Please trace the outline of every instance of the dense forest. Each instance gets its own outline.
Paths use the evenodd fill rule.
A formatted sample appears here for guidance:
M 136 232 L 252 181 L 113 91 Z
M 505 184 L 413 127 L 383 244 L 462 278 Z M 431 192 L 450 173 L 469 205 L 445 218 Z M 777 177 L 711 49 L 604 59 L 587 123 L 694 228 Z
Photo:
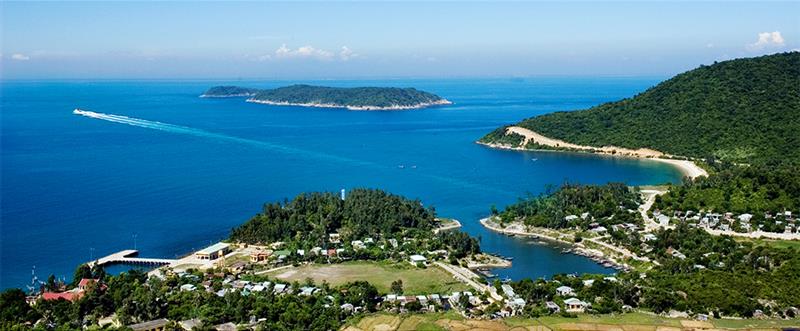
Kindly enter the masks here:
M 221 86 L 213 87 L 204 93 L 204 96 L 251 96 L 253 101 L 265 101 L 279 103 L 302 104 L 318 104 L 331 105 L 339 107 L 368 107 L 385 108 L 398 106 L 403 107 L 415 107 L 447 102 L 444 99 L 434 94 L 413 88 L 369 87 L 343 88 L 305 85 L 292 85 L 273 89 L 255 89 L 232 86 Z
M 527 119 L 515 125 L 533 130 L 546 136 L 581 145 L 598 146 L 612 145 L 629 148 L 649 148 L 674 155 L 699 158 L 713 158 L 751 164 L 767 162 L 794 162 L 800 159 L 800 108 L 800 51 L 751 58 L 738 59 L 706 65 L 678 75 L 630 98 L 603 104 L 581 111 L 558 112 Z M 503 127 L 481 139 L 490 144 L 504 135 Z
M 508 206 L 501 212 L 493 211 L 503 223 L 521 220 L 528 225 L 552 228 L 580 227 L 586 229 L 590 223 L 595 222 L 605 226 L 623 223 L 642 223 L 637 213 L 632 213 L 627 210 L 636 210 L 640 201 L 640 197 L 637 191 L 628 187 L 622 183 L 609 183 L 604 185 L 593 185 L 565 184 L 556 190 L 548 189 L 540 195 L 522 198 L 516 203 Z M 577 216 L 587 213 L 586 217 L 567 219 L 571 215 Z
M 425 208 L 419 200 L 411 200 L 379 190 L 367 189 L 354 189 L 348 193 L 346 199 L 342 200 L 339 195 L 331 193 L 303 193 L 289 201 L 265 204 L 261 212 L 240 226 L 233 229 L 230 237 L 232 241 L 251 243 L 270 243 L 278 241 L 304 242 L 313 245 L 323 245 L 331 233 L 339 233 L 344 241 L 357 240 L 369 236 L 378 238 L 383 237 L 393 238 L 407 230 L 423 230 L 430 232 L 434 225 L 435 212 L 433 208 Z
M 216 86 L 209 89 L 202 94 L 201 97 L 222 97 L 245 96 L 252 96 L 256 94 L 259 90 L 258 89 L 248 88 L 236 86 Z
M 681 185 L 672 186 L 667 193 L 656 198 L 654 208 L 664 211 L 698 211 L 702 210 L 715 212 L 752 213 L 756 217 L 763 217 L 764 212 L 781 212 L 785 210 L 800 210 L 800 166 L 787 164 L 771 167 L 761 165 L 749 166 L 740 166 L 724 163 L 713 165 L 714 171 L 709 177 L 699 177 L 693 180 L 688 180 Z

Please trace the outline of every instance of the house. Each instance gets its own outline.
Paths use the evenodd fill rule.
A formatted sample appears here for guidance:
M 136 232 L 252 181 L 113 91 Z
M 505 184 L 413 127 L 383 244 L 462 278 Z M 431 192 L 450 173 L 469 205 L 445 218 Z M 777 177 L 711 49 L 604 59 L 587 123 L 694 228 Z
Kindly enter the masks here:
M 353 312 L 355 306 L 349 303 L 345 303 L 344 305 L 343 303 L 340 307 L 341 310 L 347 313 L 349 313 Z
M 583 280 L 583 285 L 586 287 L 591 287 L 595 281 L 594 279 L 589 279 L 587 280 Z
M 73 289 L 73 290 L 61 292 L 46 292 L 42 294 L 42 299 L 48 301 L 53 300 L 57 300 L 62 299 L 73 302 L 77 301 L 82 298 L 85 293 L 86 292 L 78 289 Z
M 584 312 L 586 308 L 589 304 L 578 299 L 573 297 L 566 300 L 564 302 L 566 309 L 564 309 L 568 312 L 573 312 L 577 313 Z
M 547 301 L 546 303 L 546 307 L 550 312 L 555 313 L 560 312 L 560 308 L 555 302 L 551 301 Z
M 649 241 L 653 241 L 657 240 L 657 236 L 651 233 L 647 233 L 643 235 L 643 238 L 645 242 Z
M 273 292 L 277 294 L 283 293 L 287 289 L 287 285 L 285 284 L 275 284 L 273 288 Z
M 340 235 L 337 233 L 333 233 L 329 234 L 329 242 L 335 244 L 337 244 L 341 242 Z
M 310 250 L 311 254 L 316 255 L 320 255 L 323 250 L 321 247 L 315 247 Z
M 748 213 L 744 213 L 746 214 L 742 214 L 737 217 L 740 221 L 744 222 L 748 222 L 752 219 L 753 215 Z
M 580 215 L 581 219 L 585 220 L 589 218 L 590 214 L 589 212 L 585 212 Z
M 85 291 L 90 284 L 95 284 L 99 282 L 99 279 L 92 279 L 84 278 L 80 280 L 78 285 L 78 289 L 81 290 Z
M 388 240 L 389 243 L 393 248 L 397 248 L 398 246 L 398 241 L 396 239 L 392 238 L 391 238 L 389 239 Z
M 525 307 L 526 303 L 525 299 L 519 298 L 514 298 L 507 303 L 510 308 L 514 311 L 516 312 L 520 311 Z
M 300 294 L 298 295 L 306 296 L 310 296 L 314 294 L 314 293 L 318 291 L 318 289 L 314 287 L 306 286 L 300 288 Z
M 364 238 L 363 242 L 366 244 L 372 244 L 374 243 L 374 239 L 370 237 L 365 237 L 367 238 Z
M 353 240 L 355 241 L 351 241 L 351 245 L 355 250 L 359 250 L 367 248 L 363 241 L 357 240 Z
M 201 328 L 203 324 L 201 320 L 194 318 L 196 319 L 191 319 L 180 321 L 178 324 L 183 330 L 190 331 L 196 328 Z
M 158 319 L 131 325 L 127 326 L 134 331 L 160 331 L 164 330 L 169 322 L 169 320 L 165 319 Z
M 265 261 L 268 259 L 271 254 L 269 252 L 262 250 L 258 250 L 253 252 L 250 254 L 250 260 L 253 264 L 254 263 Z
M 427 260 L 424 256 L 416 254 L 415 255 L 411 255 L 409 258 L 410 263 L 414 265 L 416 265 L 420 263 L 424 263 L 423 264 L 427 262 Z
M 666 215 L 662 214 L 661 214 L 656 217 L 656 219 L 657 223 L 662 226 L 666 226 L 669 225 L 670 217 Z
M 514 298 L 516 295 L 513 289 L 510 285 L 506 284 L 504 284 L 500 286 L 505 295 L 509 298 Z
M 576 215 L 569 215 L 564 218 L 564 219 L 569 222 L 569 221 L 573 221 L 578 219 L 579 217 Z
M 305 256 L 305 250 L 303 249 L 298 249 L 297 251 L 296 249 L 296 254 L 299 256 Z
M 616 282 L 619 280 L 615 277 L 611 276 L 606 276 L 608 277 L 604 277 L 604 280 L 610 282 Z
M 592 232 L 599 234 L 605 233 L 607 232 L 607 228 L 603 227 L 604 226 L 600 226 L 590 230 Z
M 179 289 L 181 290 L 179 291 L 194 291 L 196 290 L 196 286 L 192 284 L 183 284 L 185 285 L 181 285 Z
M 228 322 L 229 323 L 225 323 L 217 325 L 213 328 L 218 331 L 237 331 L 237 327 L 234 323 Z
M 561 286 L 556 289 L 557 294 L 561 296 L 570 296 L 575 295 L 573 288 L 572 288 L 568 286 Z
M 226 243 L 222 243 L 220 242 L 199 251 L 195 254 L 198 259 L 205 260 L 214 260 L 225 255 L 230 252 L 230 245 Z
M 228 269 L 230 271 L 235 274 L 241 273 L 245 268 L 247 265 L 245 262 L 241 261 L 237 261 L 229 266 Z

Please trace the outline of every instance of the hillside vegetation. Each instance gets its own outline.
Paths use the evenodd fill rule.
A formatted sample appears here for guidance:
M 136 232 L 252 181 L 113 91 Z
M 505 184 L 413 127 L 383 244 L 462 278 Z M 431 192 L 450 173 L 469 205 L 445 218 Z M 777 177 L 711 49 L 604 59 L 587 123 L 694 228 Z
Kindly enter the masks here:
M 354 109 L 403 109 L 418 108 L 435 105 L 451 103 L 437 95 L 412 88 L 378 87 L 363 87 L 347 88 L 301 85 L 292 85 L 273 89 L 256 89 L 233 86 L 217 86 L 211 88 L 202 95 L 207 97 L 244 96 L 252 97 L 247 101 L 255 102 L 324 107 L 336 107 Z
M 546 136 L 581 145 L 598 146 L 612 145 L 629 148 L 649 148 L 674 155 L 701 158 L 713 158 L 743 163 L 774 163 L 795 162 L 800 160 L 800 94 L 800 51 L 719 62 L 680 74 L 633 97 L 596 106 L 586 110 L 551 113 L 524 120 L 516 125 L 532 130 Z M 504 136 L 505 128 L 500 128 L 480 140 L 487 143 L 499 142 Z

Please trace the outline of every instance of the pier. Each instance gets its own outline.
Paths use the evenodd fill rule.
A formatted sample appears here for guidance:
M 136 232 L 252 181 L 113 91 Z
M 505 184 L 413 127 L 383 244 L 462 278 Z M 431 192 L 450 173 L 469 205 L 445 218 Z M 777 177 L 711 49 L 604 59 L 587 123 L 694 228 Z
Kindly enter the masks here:
M 114 264 L 147 265 L 159 266 L 171 264 L 177 261 L 173 259 L 147 258 L 141 258 L 137 257 L 139 252 L 138 250 L 124 250 L 119 252 L 111 254 L 96 260 L 88 262 L 88 266 L 92 267 L 96 265 L 103 266 Z

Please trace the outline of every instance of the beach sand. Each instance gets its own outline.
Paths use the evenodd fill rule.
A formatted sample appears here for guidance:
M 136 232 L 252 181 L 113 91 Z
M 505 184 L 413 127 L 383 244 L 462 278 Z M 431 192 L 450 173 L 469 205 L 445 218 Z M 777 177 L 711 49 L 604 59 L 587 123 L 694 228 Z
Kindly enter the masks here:
M 708 176 L 707 172 L 692 161 L 688 160 L 683 160 L 668 158 L 672 156 L 659 151 L 643 148 L 635 150 L 631 149 L 613 146 L 607 146 L 599 147 L 580 145 L 570 143 L 560 140 L 547 137 L 528 129 L 515 126 L 511 126 L 507 128 L 506 134 L 517 133 L 525 138 L 520 146 L 525 146 L 530 142 L 545 146 L 574 150 L 621 157 L 630 157 L 651 160 L 669 164 L 679 169 L 684 175 L 693 179 L 702 176 Z M 487 144 L 481 143 L 490 147 L 497 148 L 519 150 L 531 150 L 523 147 L 515 147 L 499 144 Z

